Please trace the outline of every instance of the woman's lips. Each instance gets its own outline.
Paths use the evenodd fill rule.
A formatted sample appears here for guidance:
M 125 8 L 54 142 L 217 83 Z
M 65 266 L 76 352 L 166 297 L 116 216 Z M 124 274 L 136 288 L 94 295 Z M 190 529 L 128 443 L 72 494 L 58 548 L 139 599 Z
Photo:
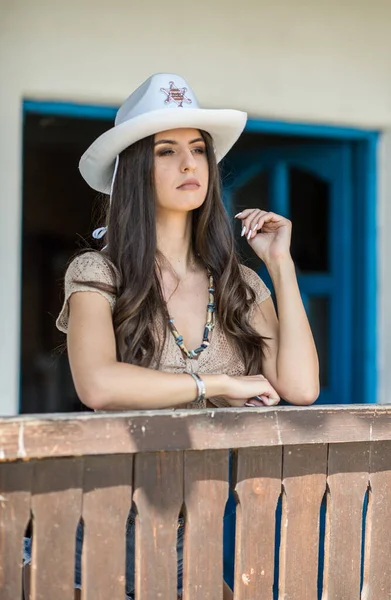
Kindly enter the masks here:
M 199 189 L 200 186 L 197 184 L 183 184 L 183 185 L 178 188 L 178 189 L 183 190 L 194 190 Z
M 194 179 L 189 179 L 179 186 L 178 187 L 177 189 L 184 190 L 197 190 L 200 186 L 200 184 L 198 180 Z

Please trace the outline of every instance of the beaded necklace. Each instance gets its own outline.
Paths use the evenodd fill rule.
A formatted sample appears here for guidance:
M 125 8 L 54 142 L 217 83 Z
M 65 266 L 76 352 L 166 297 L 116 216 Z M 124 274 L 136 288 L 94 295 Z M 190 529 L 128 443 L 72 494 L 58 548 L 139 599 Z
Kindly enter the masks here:
M 215 325 L 215 300 L 214 293 L 215 293 L 213 276 L 209 272 L 209 286 L 208 290 L 209 294 L 209 301 L 207 305 L 207 320 L 205 325 L 202 343 L 198 348 L 189 351 L 183 343 L 183 336 L 180 335 L 174 324 L 174 320 L 169 314 L 168 320 L 171 331 L 175 339 L 176 343 L 186 357 L 192 359 L 197 358 L 201 352 L 205 350 L 210 344 L 209 336 Z

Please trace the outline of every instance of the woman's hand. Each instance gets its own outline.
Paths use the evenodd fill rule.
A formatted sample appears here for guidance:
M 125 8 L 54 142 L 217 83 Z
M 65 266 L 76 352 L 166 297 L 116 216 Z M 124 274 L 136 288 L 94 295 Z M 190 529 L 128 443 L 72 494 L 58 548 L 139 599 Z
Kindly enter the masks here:
M 274 406 L 279 403 L 280 397 L 263 375 L 254 375 L 252 376 L 239 376 L 237 377 L 229 376 L 227 388 L 224 397 L 230 405 L 234 407 L 251 406 Z
M 268 212 L 258 209 L 247 209 L 234 216 L 242 221 L 242 236 L 246 236 L 249 244 L 257 255 L 267 265 L 273 262 L 290 257 L 290 247 L 292 226 L 289 220 L 272 212 Z

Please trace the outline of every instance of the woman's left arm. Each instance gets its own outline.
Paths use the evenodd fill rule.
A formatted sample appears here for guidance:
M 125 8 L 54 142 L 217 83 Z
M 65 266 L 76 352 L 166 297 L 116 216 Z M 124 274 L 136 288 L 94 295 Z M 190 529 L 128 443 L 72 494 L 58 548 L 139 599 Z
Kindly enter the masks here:
M 311 330 L 301 298 L 295 271 L 295 267 L 290 253 L 291 225 L 290 221 L 274 213 L 251 209 L 248 209 L 236 216 L 242 221 L 242 235 L 246 235 L 249 244 L 257 255 L 263 260 L 271 277 L 275 291 L 278 310 L 278 320 L 273 303 L 270 298 L 258 305 L 254 311 L 252 324 L 262 336 L 270 338 L 267 342 L 266 355 L 263 362 L 263 374 L 280 395 L 290 403 L 298 405 L 308 405 L 313 403 L 319 395 L 319 367 L 317 353 Z

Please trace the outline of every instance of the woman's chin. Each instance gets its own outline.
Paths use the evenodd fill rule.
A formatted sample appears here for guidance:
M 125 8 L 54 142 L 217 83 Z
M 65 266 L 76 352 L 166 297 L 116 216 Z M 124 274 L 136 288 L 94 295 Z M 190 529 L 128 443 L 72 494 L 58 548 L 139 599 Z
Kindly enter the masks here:
M 163 205 L 159 205 L 159 209 L 173 212 L 189 212 L 199 208 L 204 203 L 205 199 L 193 198 L 189 195 L 189 196 L 181 198 L 176 202 L 171 202 Z

